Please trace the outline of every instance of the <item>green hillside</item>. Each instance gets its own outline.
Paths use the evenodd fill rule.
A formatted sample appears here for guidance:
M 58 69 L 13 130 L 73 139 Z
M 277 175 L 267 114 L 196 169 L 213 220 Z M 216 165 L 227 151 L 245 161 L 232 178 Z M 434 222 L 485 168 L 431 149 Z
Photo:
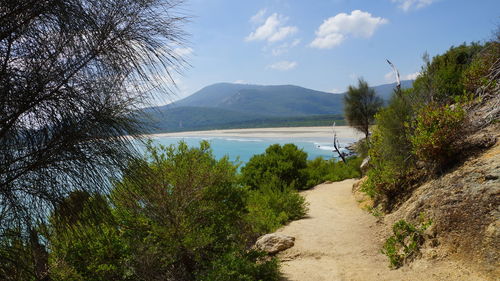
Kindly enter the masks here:
M 338 122 L 343 119 L 343 94 L 335 94 L 312 90 L 297 86 L 287 85 L 267 86 L 223 83 L 219 83 L 205 87 L 188 97 L 169 105 L 145 109 L 148 116 L 148 120 L 153 132 L 165 132 L 199 130 L 239 128 L 289 126 L 318 126 L 331 125 L 334 120 Z M 379 96 L 387 101 L 390 97 L 396 84 L 386 84 L 373 87 Z M 402 81 L 403 88 L 411 87 L 412 81 Z

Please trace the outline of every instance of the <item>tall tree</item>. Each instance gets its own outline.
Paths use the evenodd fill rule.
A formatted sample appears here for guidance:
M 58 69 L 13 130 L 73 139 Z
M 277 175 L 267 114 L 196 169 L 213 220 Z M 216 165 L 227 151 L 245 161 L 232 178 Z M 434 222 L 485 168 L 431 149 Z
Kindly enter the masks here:
M 91 192 L 107 190 L 110 177 L 119 175 L 120 171 L 135 154 L 131 139 L 124 136 L 139 133 L 140 124 L 134 121 L 136 109 L 143 105 L 152 95 L 170 90 L 165 80 L 172 82 L 170 72 L 184 66 L 184 61 L 174 49 L 183 44 L 185 35 L 181 28 L 186 17 L 176 12 L 181 0 L 0 0 L 0 242 L 11 239 L 8 233 L 19 233 L 29 240 L 37 239 L 32 226 L 43 220 L 60 201 L 74 189 Z M 9 274 L 2 266 L 2 259 L 17 256 L 0 251 L 0 274 Z
M 348 91 L 344 97 L 344 109 L 345 117 L 350 127 L 353 127 L 361 132 L 365 135 L 365 139 L 368 140 L 369 136 L 369 126 L 374 123 L 374 116 L 383 104 L 382 99 L 376 95 L 375 91 L 370 87 L 366 81 L 361 78 L 358 81 L 358 86 L 349 86 Z

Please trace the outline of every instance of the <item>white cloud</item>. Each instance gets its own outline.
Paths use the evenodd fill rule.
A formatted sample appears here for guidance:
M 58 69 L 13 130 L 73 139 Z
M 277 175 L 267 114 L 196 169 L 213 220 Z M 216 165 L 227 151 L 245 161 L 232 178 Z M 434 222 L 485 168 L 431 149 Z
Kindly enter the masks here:
M 384 24 L 388 23 L 387 19 L 379 17 L 373 17 L 370 13 L 357 10 L 353 10 L 351 14 L 341 13 L 329 18 L 322 23 L 316 32 L 316 38 L 311 42 L 310 46 L 316 48 L 325 49 L 334 47 L 340 45 L 344 40 L 350 36 L 366 38 L 372 37 L 377 28 Z
M 419 9 L 430 5 L 437 0 L 390 0 L 394 3 L 398 3 L 399 5 L 397 6 L 401 9 L 406 12 L 412 9 Z
M 281 61 L 270 65 L 267 67 L 269 68 L 282 71 L 285 71 L 293 69 L 297 66 L 297 62 L 285 61 Z
M 248 84 L 248 81 L 244 80 L 237 80 L 232 83 L 236 84 Z
M 406 81 L 407 80 L 415 80 L 420 74 L 420 72 L 417 72 L 409 74 L 404 77 Z
M 287 53 L 289 50 L 290 49 L 299 45 L 301 41 L 300 39 L 296 39 L 291 42 L 284 43 L 272 49 L 272 51 L 271 51 L 274 56 L 278 56 Z
M 272 15 L 268 17 L 262 25 L 258 27 L 255 31 L 250 33 L 245 39 L 247 41 L 261 41 L 266 40 L 269 42 L 275 42 L 280 41 L 286 38 L 291 35 L 295 34 L 298 30 L 298 28 L 294 26 L 284 26 L 288 18 L 274 12 Z
M 250 18 L 250 22 L 258 24 L 264 22 L 264 17 L 267 11 L 267 9 L 260 9 L 255 15 Z
M 175 54 L 182 57 L 183 56 L 188 56 L 192 54 L 193 53 L 193 49 L 189 47 L 178 47 L 180 48 L 176 48 L 173 50 Z

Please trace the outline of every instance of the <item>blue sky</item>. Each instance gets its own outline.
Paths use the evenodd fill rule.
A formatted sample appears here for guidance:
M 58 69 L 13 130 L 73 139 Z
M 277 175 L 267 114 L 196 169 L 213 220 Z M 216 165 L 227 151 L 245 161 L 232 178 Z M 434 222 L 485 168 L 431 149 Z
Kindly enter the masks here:
M 259 0 L 187 0 L 182 11 L 192 16 L 191 20 L 184 28 L 190 35 L 186 46 L 178 49 L 179 53 L 185 55 L 191 66 L 184 70 L 182 76 L 175 77 L 178 87 L 176 99 L 184 97 L 210 84 L 221 82 L 231 82 L 270 85 L 291 84 L 329 92 L 342 92 L 351 84 L 355 84 L 358 77 L 363 77 L 372 85 L 394 82 L 390 68 L 384 59 L 389 58 L 399 70 L 403 79 L 414 77 L 422 66 L 422 53 L 427 52 L 432 56 L 446 51 L 450 46 L 473 41 L 484 41 L 492 38 L 494 30 L 500 25 L 500 1 L 496 0 Z

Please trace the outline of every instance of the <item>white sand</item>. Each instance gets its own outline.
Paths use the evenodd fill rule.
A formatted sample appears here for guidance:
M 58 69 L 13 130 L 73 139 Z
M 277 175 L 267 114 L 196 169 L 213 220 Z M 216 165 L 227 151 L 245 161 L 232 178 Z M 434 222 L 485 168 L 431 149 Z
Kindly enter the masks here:
M 194 137 L 240 137 L 263 138 L 333 138 L 332 127 L 327 127 L 290 127 L 268 128 L 233 129 L 223 130 L 197 131 L 186 132 L 164 133 L 154 134 L 149 136 L 156 137 L 188 137 L 186 136 Z M 342 139 L 347 138 L 356 140 L 362 138 L 363 135 L 352 128 L 347 126 L 338 126 L 335 128 L 338 138 Z

